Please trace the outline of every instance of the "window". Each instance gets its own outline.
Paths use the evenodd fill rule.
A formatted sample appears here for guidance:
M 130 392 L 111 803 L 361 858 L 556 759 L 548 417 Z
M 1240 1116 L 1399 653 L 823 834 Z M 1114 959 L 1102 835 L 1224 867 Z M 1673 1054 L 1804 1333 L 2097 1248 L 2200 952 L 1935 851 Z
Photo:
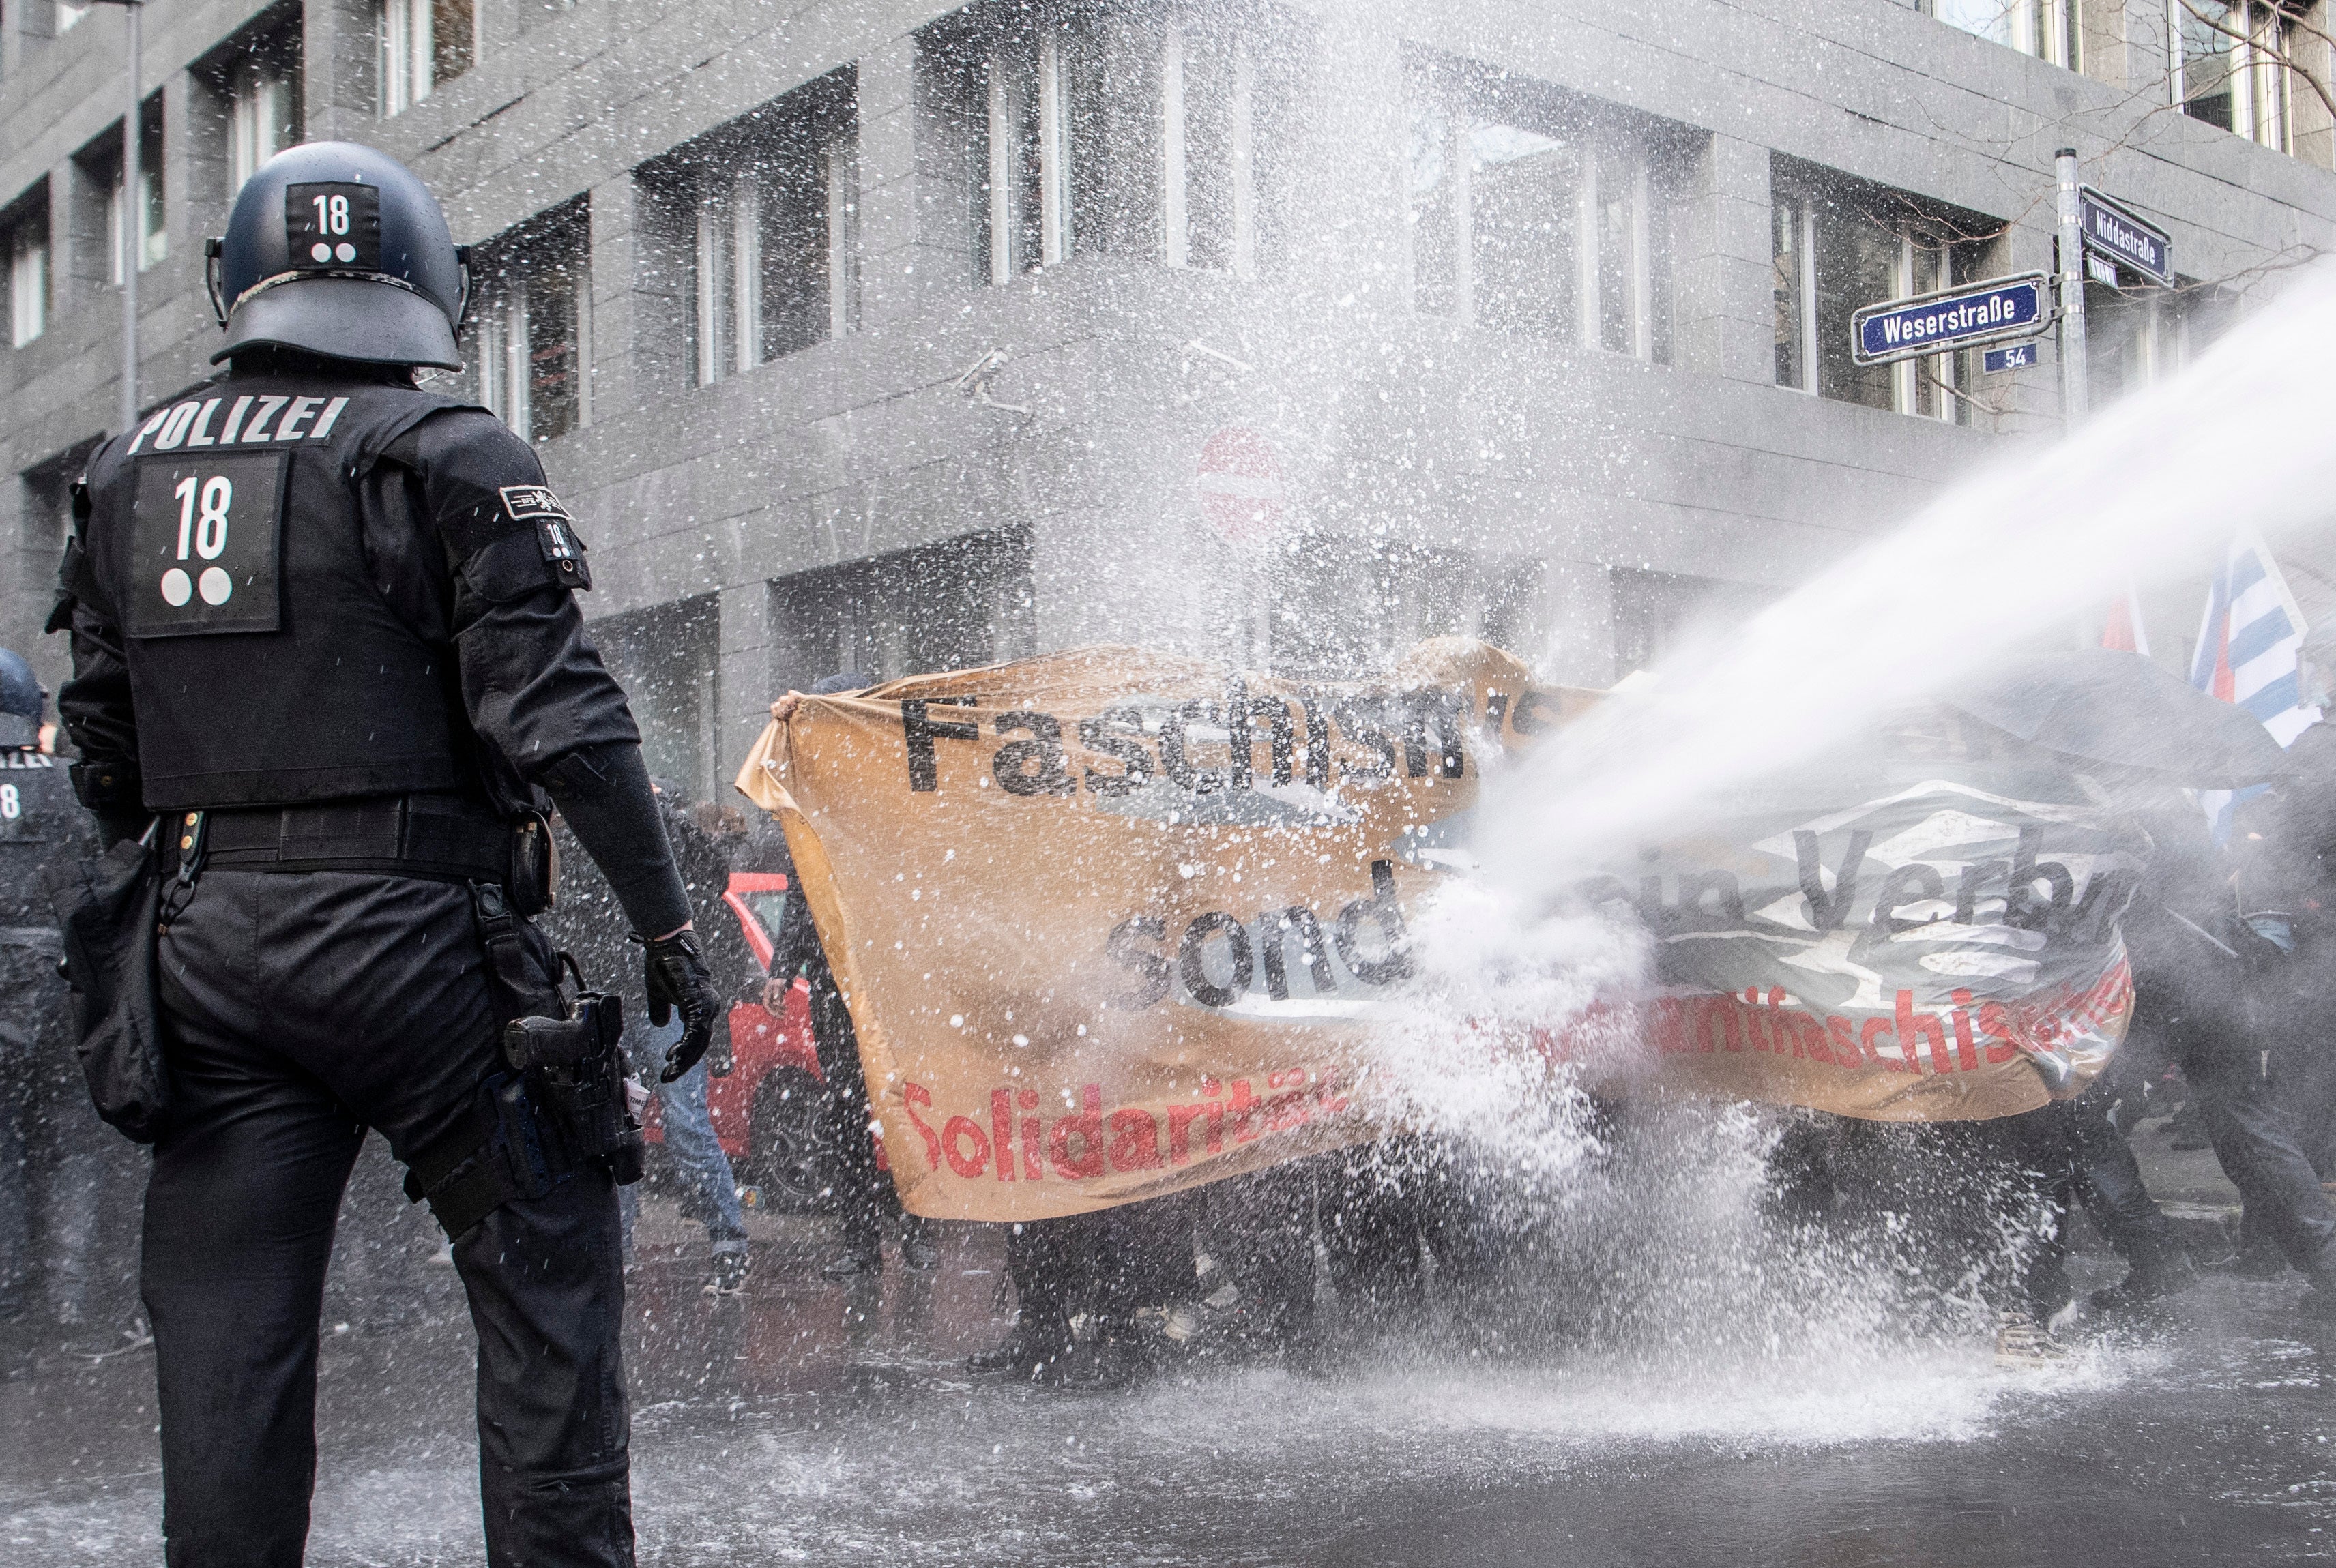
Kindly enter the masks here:
M 1944 24 L 2073 70 L 2081 69 L 2081 33 L 2078 0 L 1925 0 L 1924 8 Z
M 138 218 L 137 265 L 141 274 L 167 257 L 167 235 L 161 165 L 163 151 L 161 101 L 151 99 L 141 116 L 139 186 L 135 208 Z M 123 280 L 123 260 L 129 252 L 123 239 L 124 221 L 123 168 L 117 150 L 107 179 L 108 197 L 106 248 L 111 281 L 118 286 Z M 112 137 L 118 150 L 119 131 Z
M 1668 363 L 1672 334 L 1668 182 L 1673 141 L 1663 129 L 1524 83 L 1449 71 L 1415 73 L 1409 141 L 1409 221 L 1415 309 L 1485 326 L 1541 334 L 1643 359 Z
M 694 379 L 704 386 L 824 340 L 847 334 L 857 327 L 857 139 L 852 82 L 847 71 L 809 85 L 685 148 L 654 179 L 665 188 L 689 254 L 694 286 L 688 305 Z
M 91 13 L 92 0 L 54 0 L 54 32 L 60 35 L 75 26 Z
M 1477 637 L 1531 660 L 1539 650 L 1539 615 L 1546 568 L 1530 557 L 1506 557 L 1389 539 L 1317 536 L 1290 556 L 1270 590 L 1270 666 L 1277 674 L 1351 679 L 1384 671 L 1421 639 L 1449 635 Z
M 301 140 L 303 120 L 298 52 L 298 34 L 295 32 L 283 43 L 238 58 L 228 73 L 229 197 L 238 190 L 262 163 Z
M 0 228 L 9 260 L 9 296 L 12 345 L 20 348 L 42 336 L 46 328 L 50 284 L 50 246 L 44 196 L 34 198 L 39 209 L 23 213 Z
M 1255 169 L 1257 72 L 1247 38 L 1191 20 L 1176 19 L 1163 27 L 1161 60 L 1162 215 L 1164 257 L 1169 266 L 1219 269 L 1249 278 L 1257 271 L 1257 199 Z
M 1615 567 L 1609 571 L 1615 679 L 1654 663 L 1695 634 L 1740 624 L 1779 597 L 1777 590 L 1750 584 L 1650 570 Z
M 1173 266 L 1252 278 L 1274 266 L 1280 236 L 1274 219 L 1279 169 L 1269 155 L 1295 102 L 1291 73 L 1302 51 L 1266 47 L 1269 10 L 1244 6 L 1241 15 L 1174 0 L 1156 7 L 1061 6 L 1041 3 L 970 7 L 920 34 L 920 70 L 932 131 L 959 156 L 968 278 L 998 286 L 1085 254 L 1141 255 Z M 1271 21 L 1277 36 L 1295 24 Z
M 1985 247 L 1975 237 L 1984 221 L 1933 215 L 1904 194 L 1815 175 L 1786 172 L 1778 181 L 1771 208 L 1776 377 L 1777 384 L 1838 401 L 1959 422 L 1966 417 L 1962 392 L 1970 382 L 1968 353 L 1955 352 L 1884 365 L 1858 365 L 1852 358 L 1851 316 L 1867 305 L 1924 295 L 1982 277 Z
M 555 439 L 589 423 L 589 227 L 586 202 L 580 198 L 476 248 L 473 265 L 474 300 L 463 347 L 474 397 L 524 439 L 539 441 Z
M 2263 0 L 2172 0 L 2174 101 L 2185 113 L 2281 151 L 2292 147 L 2288 59 L 2290 23 L 2278 8 Z
M 2086 288 L 2088 366 L 2091 397 L 2096 407 L 2172 376 L 2236 317 L 2236 295 L 2222 288 L 2192 285 L 2169 291 L 2120 268 L 2120 279 L 2133 286 L 2108 286 L 2088 278 Z
M 774 624 L 785 631 L 772 673 L 774 688 L 807 687 L 828 674 L 848 670 L 876 681 L 1029 656 L 1037 648 L 1030 545 L 1018 534 L 979 532 L 927 546 L 790 576 L 772 583 Z
M 943 66 L 945 82 L 966 124 L 965 149 L 974 272 L 979 281 L 998 286 L 1100 245 L 1100 190 L 1095 176 L 1099 154 L 1099 48 L 1096 39 L 1046 12 L 1017 10 L 1006 24 L 987 27 L 953 49 Z
M 437 86 L 469 71 L 476 57 L 476 20 L 473 0 L 380 0 L 379 28 L 380 105 L 383 116 L 393 116 L 426 99 Z

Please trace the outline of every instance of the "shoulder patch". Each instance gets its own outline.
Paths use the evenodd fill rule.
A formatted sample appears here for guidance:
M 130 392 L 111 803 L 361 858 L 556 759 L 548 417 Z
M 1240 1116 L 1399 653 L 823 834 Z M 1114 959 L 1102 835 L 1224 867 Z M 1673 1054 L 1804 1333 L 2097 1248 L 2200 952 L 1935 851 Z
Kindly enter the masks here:
M 508 515 L 516 522 L 548 517 L 571 521 L 570 516 L 551 489 L 545 486 L 523 485 L 501 487 L 500 494 Z
M 554 493 L 546 486 L 504 486 L 499 490 L 506 511 L 513 520 L 532 522 L 543 559 L 567 586 L 589 589 L 590 586 L 589 567 L 584 558 L 585 547 L 574 530 L 571 518 Z

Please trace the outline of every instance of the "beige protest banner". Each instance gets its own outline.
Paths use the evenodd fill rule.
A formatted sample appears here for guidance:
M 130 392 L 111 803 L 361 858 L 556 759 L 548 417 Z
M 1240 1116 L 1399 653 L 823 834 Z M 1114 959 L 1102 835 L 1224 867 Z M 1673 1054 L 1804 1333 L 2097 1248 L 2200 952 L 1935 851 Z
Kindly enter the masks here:
M 1485 757 L 1533 742 L 1600 700 L 1595 692 L 1537 686 L 1520 660 L 1481 643 L 1445 638 L 1416 646 L 1385 682 L 1305 682 L 1132 648 L 1099 647 L 811 698 L 763 735 L 737 787 L 782 820 L 825 950 L 846 995 L 900 1198 L 927 1217 L 1021 1221 L 1156 1196 L 1380 1135 L 1392 1111 L 1371 1090 L 1372 1012 L 1410 976 L 1407 914 L 1456 861 Z M 1913 779 L 1857 807 L 1793 792 L 1754 802 L 1724 841 L 1644 851 L 1619 874 L 1583 884 L 1584 900 L 1627 902 L 1657 938 L 1663 987 L 1613 1005 L 1644 1048 L 1634 1087 L 1773 1100 L 1895 1120 L 1998 1116 L 2046 1103 L 2048 1079 L 2080 1083 L 2121 1033 L 2129 992 L 2115 928 L 2114 857 L 2092 842 L 2068 866 L 2041 857 L 2046 833 L 2098 832 L 2078 806 L 1952 780 Z M 1971 865 L 2003 866 L 1984 897 L 1948 898 L 1955 866 L 1940 852 L 1942 811 L 1975 844 Z M 1544 1031 L 1523 1043 L 1562 1057 L 1565 1039 Z

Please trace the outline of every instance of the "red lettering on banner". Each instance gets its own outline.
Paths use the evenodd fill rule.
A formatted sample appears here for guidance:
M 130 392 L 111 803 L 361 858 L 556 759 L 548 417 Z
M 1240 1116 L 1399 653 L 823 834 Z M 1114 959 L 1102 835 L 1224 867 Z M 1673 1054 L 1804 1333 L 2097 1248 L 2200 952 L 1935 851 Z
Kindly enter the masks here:
M 1105 1154 L 1100 1109 L 1100 1085 L 1092 1083 L 1082 1087 L 1083 1111 L 1056 1119 L 1048 1135 L 1047 1153 L 1056 1172 L 1068 1179 L 1088 1179 L 1104 1175 Z M 1071 1137 L 1078 1137 L 1084 1147 L 1075 1161 L 1068 1153 Z
M 1034 1182 L 1043 1178 L 1043 1164 L 1041 1146 L 1043 1125 L 1039 1118 L 1025 1117 L 1020 1122 L 1024 1176 Z M 1039 1096 L 1035 1090 L 1024 1089 L 1017 1094 L 1018 1106 L 1024 1112 L 1036 1108 L 1039 1103 Z
M 991 1091 L 991 1124 L 993 1142 L 997 1156 L 996 1171 L 998 1181 L 1011 1183 L 1015 1178 L 1011 1098 L 1008 1089 L 1000 1089 Z
M 1952 992 L 1952 1000 L 1955 1004 L 1950 1011 L 1956 1043 L 1956 1059 L 1961 1070 L 1975 1070 L 1981 1062 L 1973 1037 L 1971 1021 L 1966 1010 L 1973 1001 L 1973 993 L 1966 989 L 1957 989 Z
M 1189 1130 L 1193 1120 L 1206 1118 L 1204 1149 L 1210 1155 L 1222 1154 L 1223 1109 L 1221 1103 L 1213 1099 L 1199 1105 L 1172 1107 L 1169 1110 L 1169 1146 L 1171 1165 L 1181 1166 L 1186 1164 L 1190 1158 Z
M 1932 1070 L 1935 1074 L 1951 1070 L 1951 1060 L 1948 1056 L 1944 1028 L 1937 1016 L 1913 1011 L 1912 991 L 1901 990 L 1896 994 L 1896 1037 L 1911 1070 L 1920 1071 L 1920 1056 L 1916 1043 L 1916 1035 L 1928 1036 Z
M 920 1084 L 910 1082 L 905 1086 L 903 1092 L 904 1108 L 924 1144 L 930 1169 L 938 1171 L 943 1161 L 940 1139 L 924 1121 L 917 1116 L 915 1108 L 920 1104 L 930 1108 L 932 1101 L 930 1090 Z
M 979 1176 L 987 1169 L 991 1154 L 989 1137 L 973 1119 L 961 1115 L 953 1115 L 946 1121 L 940 1138 L 942 1150 L 951 1168 L 958 1176 L 969 1178 Z M 973 1152 L 968 1155 L 959 1153 L 960 1139 L 968 1137 L 972 1140 Z
M 1114 1137 L 1109 1151 L 1110 1164 L 1120 1171 L 1160 1168 L 1163 1164 L 1158 1147 L 1158 1120 L 1148 1111 L 1132 1108 L 1114 1112 L 1109 1122 Z
M 1870 1018 L 1864 1021 L 1860 1033 L 1860 1045 L 1864 1055 L 1870 1060 L 1883 1063 L 1892 1071 L 1912 1070 L 1912 1064 L 1903 1060 L 1905 1054 L 1902 1049 L 1897 1057 L 1885 1057 L 1874 1044 L 1876 1033 L 1890 1032 L 1895 1040 L 1895 1031 L 1889 1021 L 1879 1018 Z
M 1864 1064 L 1853 1031 L 1851 1021 L 1838 1015 L 1828 1015 L 1825 1023 L 1832 1042 L 1831 1058 L 1837 1065 L 1853 1070 L 1860 1069 Z
M 1696 1032 L 1699 1050 L 1708 1054 L 1720 1049 L 1737 1052 L 1742 1049 L 1737 1015 L 1731 996 L 1713 996 L 1698 1000 Z M 1724 1048 L 1719 1042 L 1724 1036 Z
M 2020 1051 L 2010 1021 L 2010 1011 L 2002 1002 L 1991 1000 L 1981 1003 L 1978 1011 L 1977 1021 L 1979 1031 L 1991 1041 L 1981 1049 L 1982 1060 L 1992 1066 L 2012 1060 Z
M 1252 1124 L 1258 1105 L 1252 1098 L 1251 1084 L 1247 1079 L 1235 1079 L 1232 1085 L 1229 1105 L 1234 1128 L 1234 1138 L 1237 1143 L 1253 1141 L 1259 1135 L 1258 1128 Z

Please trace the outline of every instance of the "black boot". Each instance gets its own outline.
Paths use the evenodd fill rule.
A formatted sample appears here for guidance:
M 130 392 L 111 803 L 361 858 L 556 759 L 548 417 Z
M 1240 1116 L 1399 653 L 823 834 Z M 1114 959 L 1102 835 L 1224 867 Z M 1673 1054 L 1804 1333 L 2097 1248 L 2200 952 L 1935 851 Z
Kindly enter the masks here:
M 990 1349 L 969 1357 L 967 1365 L 975 1371 L 1014 1371 L 1029 1378 L 1038 1376 L 1073 1349 L 1074 1340 L 1067 1319 L 1050 1314 L 1042 1315 L 1021 1313 L 1004 1341 Z
M 2176 1250 L 2153 1258 L 2136 1259 L 2127 1276 L 2117 1284 L 2092 1292 L 2087 1301 L 2088 1315 L 2108 1321 L 2130 1320 L 2152 1314 L 2166 1299 L 2192 1288 L 2199 1282 L 2199 1274 L 2186 1254 Z
M 1145 1371 L 1145 1364 L 1134 1322 L 1106 1322 L 1096 1325 L 1090 1336 L 1076 1342 L 1037 1370 L 1037 1379 L 1050 1386 L 1093 1391 L 1109 1391 L 1126 1388 Z

